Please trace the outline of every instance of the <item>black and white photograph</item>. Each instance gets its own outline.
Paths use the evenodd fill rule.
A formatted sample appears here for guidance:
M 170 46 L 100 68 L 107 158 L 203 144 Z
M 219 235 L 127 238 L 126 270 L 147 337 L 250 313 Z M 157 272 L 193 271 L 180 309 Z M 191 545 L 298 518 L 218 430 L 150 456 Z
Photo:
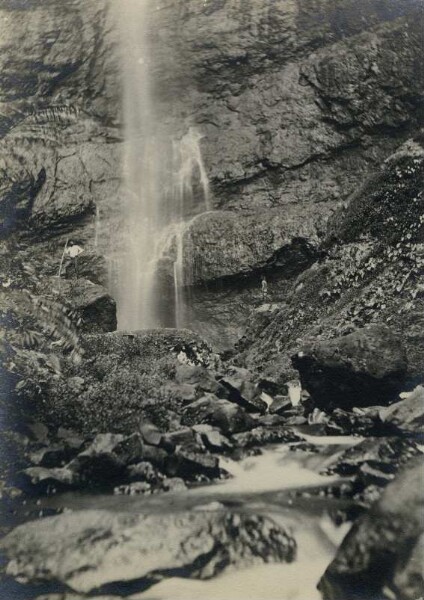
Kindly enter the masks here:
M 0 0 L 0 600 L 424 600 L 424 0 Z

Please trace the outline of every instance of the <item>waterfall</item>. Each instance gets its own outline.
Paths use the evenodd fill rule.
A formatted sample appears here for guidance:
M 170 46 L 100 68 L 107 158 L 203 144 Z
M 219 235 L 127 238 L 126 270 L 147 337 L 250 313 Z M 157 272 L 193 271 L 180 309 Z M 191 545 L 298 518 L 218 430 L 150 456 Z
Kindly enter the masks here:
M 121 36 L 123 64 L 123 107 L 125 146 L 123 166 L 124 196 L 121 207 L 121 227 L 111 235 L 116 241 L 115 246 L 120 248 L 120 260 L 113 291 L 118 307 L 118 328 L 131 330 L 169 326 L 181 327 L 188 324 L 188 296 L 186 288 L 190 280 L 190 261 L 185 252 L 185 241 L 191 217 L 209 209 L 209 182 L 202 158 L 200 143 L 203 135 L 194 127 L 188 126 L 185 133 L 177 133 L 185 128 L 183 124 L 169 125 L 158 115 L 153 76 L 155 56 L 153 28 L 150 22 L 154 7 L 149 11 L 150 0 L 116 0 Z

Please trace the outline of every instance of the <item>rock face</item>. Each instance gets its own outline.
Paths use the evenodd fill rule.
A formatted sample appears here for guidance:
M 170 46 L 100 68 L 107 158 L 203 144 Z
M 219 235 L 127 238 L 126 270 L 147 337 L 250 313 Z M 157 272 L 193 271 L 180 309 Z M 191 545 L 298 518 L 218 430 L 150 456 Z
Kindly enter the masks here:
M 282 528 L 269 519 L 260 516 L 204 512 L 181 513 L 174 515 L 135 515 L 92 510 L 61 515 L 19 527 L 6 537 L 1 544 L 10 561 L 7 568 L 8 574 L 30 583 L 52 581 L 58 582 L 78 592 L 88 593 L 94 591 L 113 592 L 113 585 L 135 582 L 141 589 L 155 577 L 168 575 L 206 579 L 221 572 L 228 566 L 249 566 L 266 562 L 290 562 L 295 558 L 296 544 L 292 537 Z M 118 582 L 116 567 L 119 563 Z
M 406 356 L 400 339 L 387 328 L 380 326 L 370 326 L 353 333 L 327 342 L 319 342 L 306 347 L 293 357 L 293 364 L 299 371 L 302 386 L 309 392 L 317 406 L 323 409 L 331 409 L 336 407 L 349 408 L 356 406 L 369 406 L 387 403 L 394 399 L 400 390 L 406 374 L 407 366 Z
M 323 253 L 320 259 L 288 285 L 282 302 L 266 314 L 254 313 L 245 338 L 239 347 L 245 365 L 284 382 L 296 375 L 288 357 L 298 352 L 312 339 L 327 342 L 370 324 L 386 324 L 403 341 L 408 361 L 408 376 L 415 384 L 421 380 L 424 356 L 422 343 L 423 309 L 422 285 L 423 233 L 422 216 L 424 152 L 421 133 L 404 144 L 382 164 L 380 170 L 366 182 L 330 220 L 326 238 L 321 247 Z
M 222 348 L 228 348 L 247 331 L 253 310 L 261 303 L 259 276 L 268 272 L 274 301 L 286 299 L 289 281 L 316 259 L 316 240 L 327 217 L 419 124 L 422 92 L 420 3 L 415 2 L 341 0 L 337 5 L 325 0 L 307 6 L 299 0 L 276 0 L 271 6 L 227 0 L 210 0 L 202 6 L 177 1 L 161 1 L 150 16 L 155 101 L 161 126 L 178 139 L 194 126 L 200 133 L 202 154 L 210 182 L 213 211 L 191 224 L 186 247 L 192 308 L 191 326 Z M 15 2 L 3 2 L 0 17 L 5 26 L 2 38 L 0 117 L 0 185 L 7 229 L 17 220 L 36 235 L 32 251 L 40 257 L 45 275 L 52 275 L 57 268 L 66 238 L 71 233 L 86 250 L 100 256 L 111 253 L 103 233 L 120 226 L 117 208 L 125 193 L 120 185 L 123 148 L 121 132 L 120 70 L 116 2 L 97 0 L 88 6 L 84 1 Z
M 356 522 L 342 543 L 334 560 L 327 569 L 319 585 L 321 591 L 325 600 L 352 600 L 356 598 L 382 598 L 385 589 L 400 600 L 410 600 L 421 597 L 424 591 L 424 582 L 421 559 L 423 530 L 422 511 L 423 501 L 422 472 L 424 464 L 423 456 L 414 459 L 386 489 L 378 503 L 365 515 Z

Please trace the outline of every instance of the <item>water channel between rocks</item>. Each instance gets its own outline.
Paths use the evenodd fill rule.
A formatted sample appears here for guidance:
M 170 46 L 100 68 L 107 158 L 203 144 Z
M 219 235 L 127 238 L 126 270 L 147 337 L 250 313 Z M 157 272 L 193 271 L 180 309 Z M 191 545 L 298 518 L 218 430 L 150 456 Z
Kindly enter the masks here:
M 276 445 L 263 450 L 261 454 L 236 462 L 222 458 L 220 465 L 232 475 L 224 481 L 183 491 L 150 496 L 127 496 L 99 494 L 67 493 L 27 503 L 22 509 L 25 514 L 18 515 L 20 521 L 34 517 L 35 511 L 41 516 L 61 511 L 102 510 L 113 512 L 137 514 L 176 514 L 183 511 L 249 513 L 266 516 L 292 533 L 297 545 L 296 559 L 291 563 L 266 564 L 239 570 L 228 569 L 222 574 L 210 580 L 202 581 L 171 577 L 160 582 L 144 591 L 129 597 L 135 600 L 188 600 L 200 598 L 207 600 L 226 600 L 231 589 L 231 599 L 272 600 L 318 600 L 320 595 L 316 588 L 317 582 L 334 556 L 337 548 L 350 527 L 350 523 L 335 524 L 334 516 L 339 509 L 346 509 L 348 502 L 326 497 L 324 490 L 327 486 L 340 484 L 340 477 L 318 474 L 331 464 L 342 451 L 360 442 L 362 438 L 340 437 L 311 437 L 319 447 L 319 453 L 289 450 L 288 445 Z

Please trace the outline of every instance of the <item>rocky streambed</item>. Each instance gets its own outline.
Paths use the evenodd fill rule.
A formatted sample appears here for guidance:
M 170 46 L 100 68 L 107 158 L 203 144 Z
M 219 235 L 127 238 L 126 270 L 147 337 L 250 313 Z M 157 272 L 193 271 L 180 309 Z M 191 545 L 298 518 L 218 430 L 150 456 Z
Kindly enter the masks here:
M 243 597 L 258 600 L 272 598 L 353 598 L 415 599 L 423 584 L 418 558 L 422 528 L 421 511 L 422 425 L 423 387 L 401 392 L 407 382 L 403 349 L 391 332 L 378 326 L 359 330 L 337 345 L 334 341 L 307 346 L 292 358 L 303 382 L 286 387 L 221 359 L 196 335 L 174 330 L 88 336 L 85 347 L 95 349 L 66 379 L 74 393 L 54 388 L 44 402 L 44 423 L 31 421 L 4 435 L 9 451 L 9 469 L 5 468 L 3 487 L 2 552 L 5 559 L 1 586 L 4 597 L 48 599 L 106 598 L 206 598 Z M 130 372 L 140 371 L 143 364 L 143 384 L 160 381 L 155 402 L 143 402 L 127 384 L 126 402 L 121 399 L 119 412 L 113 410 L 114 395 Z M 68 420 L 60 410 L 60 390 L 68 400 Z M 114 373 L 104 368 L 119 355 L 119 369 Z M 108 388 L 109 394 L 101 406 L 96 398 Z M 103 431 L 92 427 L 93 419 L 105 424 Z M 323 411 L 322 394 L 328 397 L 328 409 Z M 81 420 L 70 423 L 76 407 Z M 58 415 L 63 424 L 57 424 L 50 415 Z M 55 411 L 48 408 L 54 398 Z

